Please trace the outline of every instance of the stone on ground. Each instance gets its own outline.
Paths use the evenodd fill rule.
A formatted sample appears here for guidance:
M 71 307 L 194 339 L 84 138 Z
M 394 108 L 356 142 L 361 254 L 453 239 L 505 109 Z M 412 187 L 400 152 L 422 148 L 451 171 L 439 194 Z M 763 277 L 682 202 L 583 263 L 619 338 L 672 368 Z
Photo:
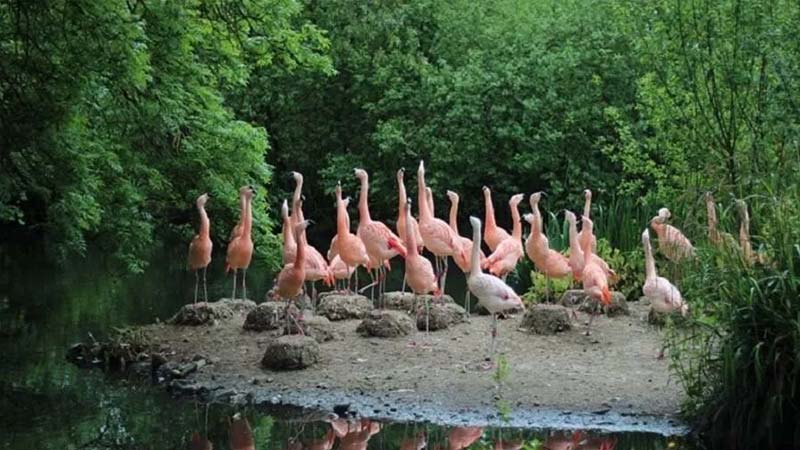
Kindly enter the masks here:
M 168 320 L 168 323 L 176 325 L 185 325 L 194 326 L 212 324 L 218 320 L 230 319 L 237 315 L 245 315 L 255 308 L 256 304 L 250 300 L 240 300 L 222 299 L 215 302 L 201 302 L 184 305 L 173 317 Z
M 453 325 L 464 322 L 464 318 L 465 310 L 461 306 L 454 303 L 439 303 L 429 302 L 430 310 L 429 327 L 430 331 L 434 331 L 448 328 Z M 426 312 L 424 303 L 420 303 L 416 315 L 417 328 L 422 331 L 426 330 Z
M 320 350 L 319 345 L 315 339 L 309 336 L 297 335 L 286 335 L 276 338 L 268 343 L 263 357 L 261 363 L 263 367 L 274 370 L 296 370 L 306 368 L 318 362 L 320 355 Z
M 287 302 L 269 301 L 258 305 L 257 304 L 256 308 L 249 312 L 245 320 L 243 327 L 244 329 L 254 331 L 264 331 L 277 329 L 281 327 L 285 324 L 285 313 L 287 306 Z M 289 309 L 296 311 L 297 309 L 292 305 Z
M 303 333 L 320 343 L 334 340 L 338 337 L 331 322 L 325 317 L 306 313 L 303 318 L 296 321 L 290 319 L 287 326 L 284 320 L 284 334 L 299 334 L 298 324 L 302 327 Z
M 322 297 L 317 308 L 317 314 L 324 316 L 333 321 L 351 319 L 362 319 L 366 317 L 373 308 L 372 302 L 365 296 L 354 294 L 332 294 Z
M 568 290 L 562 296 L 560 303 L 565 306 L 572 306 L 579 305 L 579 311 L 587 313 L 604 313 L 610 317 L 629 314 L 629 310 L 625 295 L 620 292 L 612 291 L 612 300 L 611 305 L 604 307 L 597 301 L 585 294 L 583 290 Z
M 388 310 L 373 310 L 368 317 L 364 319 L 358 327 L 356 331 L 365 336 L 389 338 L 405 336 L 411 333 L 414 328 L 414 321 L 405 313 L 400 311 Z
M 413 293 L 409 292 L 404 293 L 399 291 L 389 292 L 384 293 L 381 304 L 384 308 L 398 310 L 409 311 L 413 311 L 414 307 L 415 297 Z M 418 305 L 424 305 L 425 300 L 427 299 L 431 302 L 437 301 L 441 303 L 455 303 L 452 297 L 448 295 L 443 295 L 437 298 L 431 294 L 417 295 L 417 300 Z
M 537 304 L 530 307 L 526 312 L 522 320 L 521 327 L 530 331 L 535 334 L 551 335 L 571 329 L 571 324 L 569 310 L 565 307 L 560 305 L 546 304 Z

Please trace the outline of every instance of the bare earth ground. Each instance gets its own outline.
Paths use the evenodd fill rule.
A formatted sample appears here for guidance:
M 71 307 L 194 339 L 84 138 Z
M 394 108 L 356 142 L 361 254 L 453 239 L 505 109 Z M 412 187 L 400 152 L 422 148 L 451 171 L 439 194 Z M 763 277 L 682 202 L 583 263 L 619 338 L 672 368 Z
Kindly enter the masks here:
M 259 364 L 266 344 L 277 332 L 255 332 L 242 330 L 244 318 L 239 316 L 212 326 L 191 327 L 160 324 L 144 327 L 158 345 L 176 353 L 170 359 L 188 361 L 199 354 L 212 362 L 188 379 L 171 385 L 173 392 L 260 405 L 279 404 L 325 409 L 344 408 L 362 415 L 400 420 L 427 420 L 443 422 L 478 422 L 540 427 L 588 427 L 623 430 L 653 431 L 671 434 L 685 431 L 675 417 L 683 394 L 674 377 L 670 379 L 667 360 L 656 360 L 661 340 L 661 332 L 646 323 L 647 306 L 630 303 L 631 315 L 612 318 L 597 316 L 591 337 L 583 336 L 585 315 L 579 312 L 580 323 L 573 322 L 573 329 L 553 336 L 533 335 L 518 329 L 522 315 L 499 321 L 498 349 L 507 359 L 511 370 L 499 392 L 492 371 L 481 371 L 476 367 L 488 353 L 491 317 L 473 315 L 469 322 L 429 334 L 430 349 L 410 346 L 409 342 L 425 343 L 424 331 L 408 337 L 388 339 L 360 337 L 355 331 L 360 320 L 333 322 L 340 339 L 320 344 L 321 362 L 305 370 L 280 372 L 263 369 Z M 497 414 L 500 395 L 510 409 L 510 416 Z

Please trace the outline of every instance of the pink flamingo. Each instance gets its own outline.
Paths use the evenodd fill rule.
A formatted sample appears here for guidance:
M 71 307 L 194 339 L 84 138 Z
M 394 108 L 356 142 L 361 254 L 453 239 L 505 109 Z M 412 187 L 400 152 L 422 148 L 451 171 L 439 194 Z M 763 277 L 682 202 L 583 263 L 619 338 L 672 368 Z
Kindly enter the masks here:
M 498 227 L 495 220 L 495 215 L 491 195 L 491 191 L 489 187 L 483 186 L 483 191 L 485 203 L 485 220 L 486 224 L 484 234 L 484 238 L 491 251 L 495 251 L 500 242 L 510 237 L 509 233 L 500 227 Z
M 661 208 L 656 216 L 651 219 L 650 226 L 657 234 L 659 241 L 659 250 L 670 260 L 674 262 L 678 262 L 684 259 L 694 257 L 695 253 L 695 249 L 689 240 L 682 232 L 673 226 L 665 223 L 671 216 L 670 211 L 666 208 Z
M 452 428 L 449 432 L 447 437 L 448 445 L 448 450 L 462 450 L 467 448 L 479 439 L 483 434 L 483 427 L 461 427 L 457 426 Z
M 490 364 L 484 368 L 491 368 L 494 364 L 494 356 L 497 333 L 497 314 L 518 307 L 524 309 L 521 298 L 503 281 L 495 276 L 481 272 L 479 261 L 481 230 L 481 221 L 474 216 L 469 218 L 473 231 L 473 246 L 471 254 L 471 268 L 467 283 L 468 288 L 482 306 L 492 314 L 492 329 L 491 333 L 492 339 L 490 356 L 489 360 Z
M 189 247 L 188 265 L 190 269 L 194 271 L 196 276 L 194 303 L 197 302 L 199 283 L 199 269 L 203 269 L 204 298 L 206 302 L 208 301 L 206 277 L 206 271 L 211 259 L 213 244 L 210 238 L 210 222 L 207 214 L 205 210 L 205 205 L 209 197 L 205 192 L 197 198 L 196 205 L 200 218 L 200 228 L 198 233 L 193 238 Z
M 582 278 L 584 292 L 591 298 L 600 301 L 603 305 L 607 306 L 611 304 L 611 294 L 608 285 L 608 279 L 606 273 L 603 269 L 592 257 L 593 253 L 590 239 L 585 239 L 583 248 L 584 256 L 584 266 L 581 278 Z M 588 232 L 591 233 L 592 221 L 584 216 L 582 220 Z M 596 314 L 593 312 L 588 323 L 587 327 L 586 336 L 590 335 L 590 328 Z
M 524 255 L 521 238 L 522 232 L 522 226 L 518 206 L 525 196 L 522 194 L 516 194 L 509 199 L 509 205 L 513 221 L 513 228 L 511 237 L 500 242 L 496 247 L 493 253 L 487 257 L 483 264 L 483 268 L 488 269 L 489 272 L 505 280 L 507 274 L 514 270 L 518 262 Z
M 405 208 L 407 196 L 404 180 L 404 173 L 405 169 L 402 168 L 397 171 L 397 177 L 399 197 L 398 208 L 398 217 L 396 225 L 397 236 L 404 240 L 406 235 L 406 228 L 407 224 L 410 224 L 415 235 L 418 246 L 418 252 L 422 252 L 424 247 L 424 243 L 419 232 L 419 226 L 416 220 L 412 217 L 410 221 L 407 220 Z M 404 241 L 406 248 L 408 247 L 408 243 Z
M 306 267 L 305 280 L 311 283 L 312 290 L 311 296 L 315 304 L 317 299 L 316 282 L 322 280 L 325 285 L 330 286 L 333 284 L 333 277 L 328 266 L 327 261 L 319 251 L 313 246 L 306 244 L 306 259 L 305 263 Z M 301 194 L 303 183 L 303 176 L 298 172 L 291 172 L 296 184 L 293 197 L 291 223 L 294 225 L 304 220 L 302 205 L 303 199 Z
M 246 299 L 246 271 L 251 261 L 253 252 L 253 242 L 251 237 L 252 221 L 252 197 L 254 193 L 253 187 L 245 186 L 240 189 L 240 199 L 245 200 L 239 202 L 245 206 L 240 214 L 241 232 L 230 241 L 227 249 L 226 266 L 226 272 L 233 270 L 233 286 L 232 299 L 235 299 L 236 283 L 238 270 L 242 268 L 243 274 L 242 278 L 243 288 L 243 298 Z
M 420 161 L 418 172 L 418 193 L 420 217 L 419 220 L 419 230 L 427 248 L 434 254 L 437 260 L 437 268 L 441 267 L 436 276 L 441 276 L 441 280 L 440 284 L 442 293 L 444 293 L 448 265 L 447 260 L 449 256 L 461 251 L 456 242 L 456 236 L 452 229 L 443 221 L 434 217 L 431 203 L 426 192 L 424 162 Z
M 359 237 L 350 232 L 349 223 L 349 217 L 342 196 L 341 183 L 339 182 L 336 187 L 337 221 L 337 227 L 336 246 L 339 255 L 349 269 L 354 267 L 355 279 L 355 286 L 357 291 L 358 285 L 358 272 L 357 267 L 360 265 L 366 266 L 369 262 L 369 257 L 363 242 Z
M 301 294 L 303 290 L 304 282 L 306 279 L 306 252 L 308 247 L 306 243 L 305 231 L 311 221 L 305 220 L 295 225 L 293 230 L 297 244 L 297 250 L 294 262 L 285 265 L 278 275 L 277 282 L 277 294 L 282 298 L 287 299 L 287 306 L 286 315 L 289 316 L 289 307 L 291 300 Z M 302 328 L 298 324 L 298 328 L 302 334 Z
M 194 432 L 191 436 L 189 444 L 189 450 L 213 450 L 213 444 L 207 439 L 202 437 L 199 432 Z
M 650 299 L 651 309 L 664 314 L 668 314 L 678 310 L 684 318 L 688 313 L 689 306 L 685 303 L 679 290 L 670 281 L 663 277 L 658 276 L 650 242 L 649 230 L 645 229 L 642 234 L 642 242 L 644 247 L 646 276 L 642 291 L 646 298 Z M 663 358 L 664 351 L 663 347 L 658 355 L 658 359 Z
M 716 210 L 716 206 L 712 192 L 706 192 L 704 196 L 707 210 L 708 222 L 708 236 L 710 244 L 717 246 L 724 246 L 735 249 L 736 245 L 735 239 L 728 233 L 719 231 L 717 227 L 719 223 L 717 217 Z
M 456 244 L 460 247 L 460 251 L 454 254 L 453 258 L 456 264 L 467 276 L 471 269 L 471 260 L 466 257 L 471 253 L 473 241 L 460 235 L 458 229 L 457 216 L 460 198 L 457 193 L 448 190 L 447 195 L 451 202 L 451 206 L 449 214 L 449 224 L 451 228 L 456 236 Z M 470 292 L 467 288 L 465 295 L 465 314 L 468 318 L 470 314 Z M 483 262 L 487 258 L 481 250 L 480 253 L 480 261 Z
M 418 251 L 415 233 L 407 226 L 405 239 L 408 244 L 408 251 L 405 262 L 405 280 L 415 296 L 425 294 L 432 292 L 437 297 L 442 294 L 437 285 L 437 279 L 430 261 L 422 256 Z M 426 335 L 429 334 L 429 322 L 430 314 L 428 298 L 426 296 Z M 407 217 L 411 217 L 411 202 L 407 199 L 406 208 Z
M 735 201 L 741 217 L 739 232 L 739 243 L 742 253 L 742 257 L 745 264 L 749 265 L 757 260 L 756 256 L 753 252 L 752 245 L 750 239 L 750 219 L 747 205 L 744 200 L 739 199 Z
M 349 280 L 352 276 L 355 269 L 354 267 L 348 267 L 337 253 L 330 261 L 329 266 L 335 280 Z M 335 289 L 339 289 L 338 284 Z
M 596 246 L 597 248 L 596 238 L 594 234 L 585 232 L 582 226 L 581 231 L 578 236 L 578 238 L 581 248 L 585 247 L 585 241 L 590 239 L 592 247 L 592 251 L 596 253 Z M 585 202 L 584 207 L 583 216 L 590 219 L 591 207 L 592 195 L 592 191 L 586 188 L 584 191 Z
M 579 242 L 577 228 L 577 218 L 573 212 L 566 210 L 565 216 L 569 224 L 569 235 L 570 251 L 569 262 L 575 281 L 581 281 L 584 267 L 584 253 Z M 590 257 L 592 260 L 602 268 L 609 280 L 613 281 L 616 277 L 616 273 L 611 269 L 605 261 L 593 252 Z M 593 224 L 586 228 L 588 233 L 593 233 Z
M 283 265 L 294 261 L 297 249 L 297 245 L 294 237 L 293 228 L 293 223 L 289 215 L 288 202 L 284 199 L 281 207 L 282 221 L 283 250 L 282 257 Z
M 525 243 L 525 247 L 526 253 L 539 271 L 546 276 L 547 292 L 546 297 L 549 297 L 549 286 L 551 278 L 562 278 L 567 276 L 571 273 L 571 269 L 568 258 L 562 254 L 550 248 L 548 239 L 541 229 L 541 218 L 537 209 L 531 214 L 525 214 L 524 218 L 531 226 L 531 232 Z M 539 193 L 531 195 L 532 198 Z
M 359 180 L 361 187 L 359 199 L 359 224 L 357 230 L 357 235 L 364 243 L 367 253 L 374 262 L 373 267 L 377 269 L 378 296 L 380 300 L 384 292 L 385 272 L 383 263 L 398 255 L 405 258 L 407 251 L 401 239 L 395 234 L 383 223 L 379 221 L 373 221 L 370 216 L 368 201 L 369 180 L 367 172 L 362 169 L 354 169 L 355 175 Z
M 233 419 L 230 424 L 230 435 L 229 433 L 230 447 L 233 450 L 255 450 L 255 444 L 252 430 L 249 423 L 246 418 L 243 417 L 238 413 L 233 416 Z
M 402 440 L 400 444 L 400 450 L 420 450 L 424 449 L 427 445 L 427 437 L 425 432 L 417 432 L 413 437 L 407 438 Z

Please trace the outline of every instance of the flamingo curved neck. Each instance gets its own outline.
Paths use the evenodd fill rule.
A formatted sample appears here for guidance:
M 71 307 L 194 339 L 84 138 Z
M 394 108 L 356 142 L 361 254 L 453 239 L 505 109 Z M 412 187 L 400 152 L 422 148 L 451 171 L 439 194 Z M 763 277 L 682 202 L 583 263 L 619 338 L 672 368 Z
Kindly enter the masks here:
M 337 236 L 341 238 L 345 237 L 349 232 L 349 228 L 348 224 L 347 215 L 341 195 L 338 194 L 336 204 L 337 202 Z
M 291 219 L 293 225 L 294 225 L 303 221 L 304 220 L 302 212 L 298 206 L 301 198 L 301 194 L 303 185 L 303 179 L 296 179 L 296 186 L 292 196 Z M 292 228 L 291 233 L 295 232 Z
M 522 225 L 520 220 L 520 216 L 518 206 L 518 204 L 511 204 L 511 213 L 513 221 L 512 238 L 519 240 L 521 239 L 522 231 Z
M 426 220 L 432 218 L 431 211 L 427 202 L 427 195 L 425 187 L 424 170 L 420 170 L 418 173 L 418 198 L 420 222 L 424 219 Z
M 457 213 L 458 209 L 458 200 L 452 200 L 449 215 L 449 223 L 452 230 L 458 235 Z
M 251 233 L 252 225 L 252 198 L 245 198 L 245 220 L 243 224 L 243 229 L 242 236 L 249 238 Z
M 569 238 L 570 252 L 574 252 L 578 257 L 583 257 L 583 252 L 578 241 L 577 225 L 575 221 L 570 221 L 569 228 Z
M 591 196 L 586 196 L 583 214 L 585 217 L 590 218 L 591 206 Z
M 473 225 L 473 234 L 472 239 L 473 243 L 471 253 L 471 261 L 470 276 L 476 276 L 481 272 L 479 268 L 480 263 L 480 259 L 479 255 L 481 238 L 481 228 L 480 224 L 476 226 Z
M 198 205 L 198 209 L 200 217 L 200 224 L 199 233 L 200 237 L 204 238 L 208 238 L 210 235 L 210 221 L 203 205 Z
M 305 229 L 295 229 L 296 236 L 295 236 L 297 244 L 296 256 L 294 266 L 298 268 L 304 266 L 305 256 L 306 239 L 305 236 Z
M 407 224 L 405 231 L 406 235 L 404 237 L 407 244 L 407 251 L 408 255 L 419 255 L 418 251 L 415 233 L 412 226 L 410 225 L 411 221 L 411 215 L 410 208 L 406 206 L 405 211 L 406 222 Z
M 493 206 L 493 202 L 491 196 L 491 191 L 484 191 L 485 203 L 485 220 L 487 228 L 491 226 L 496 226 L 495 216 L 495 212 Z
M 370 215 L 368 207 L 368 177 L 364 175 L 364 177 L 360 179 L 361 187 L 359 199 L 359 213 L 360 221 L 369 222 L 370 220 Z
M 645 260 L 646 278 L 649 279 L 653 279 L 657 277 L 655 263 L 649 238 L 648 238 L 644 240 L 644 244 Z
M 398 185 L 399 199 L 398 208 L 400 213 L 400 217 L 406 217 L 405 207 L 406 203 L 407 195 L 405 186 L 404 181 L 401 176 L 398 180 Z

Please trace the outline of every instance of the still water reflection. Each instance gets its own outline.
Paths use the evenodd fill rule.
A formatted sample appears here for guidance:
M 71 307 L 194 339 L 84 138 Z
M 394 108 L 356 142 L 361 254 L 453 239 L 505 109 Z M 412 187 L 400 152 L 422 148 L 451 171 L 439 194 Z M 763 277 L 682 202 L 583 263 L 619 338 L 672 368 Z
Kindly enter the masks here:
M 194 278 L 183 266 L 186 251 L 183 247 L 156 259 L 144 275 L 122 277 L 113 275 L 99 259 L 78 260 L 63 269 L 50 267 L 30 255 L 14 259 L 15 265 L 0 268 L 0 449 L 209 449 L 248 448 L 267 449 L 424 449 L 587 449 L 591 448 L 644 449 L 688 448 L 684 444 L 656 435 L 635 433 L 611 435 L 535 430 L 445 427 L 419 423 L 385 424 L 367 420 L 343 420 L 311 421 L 292 419 L 266 411 L 237 410 L 221 405 L 203 405 L 171 399 L 164 392 L 91 370 L 81 370 L 66 362 L 64 355 L 69 345 L 90 335 L 101 340 L 112 328 L 163 320 L 192 299 Z M 253 267 L 248 272 L 248 291 L 255 300 L 264 299 L 273 278 L 265 268 Z M 210 274 L 222 274 L 222 267 L 209 267 L 209 297 L 218 298 L 229 293 L 230 281 Z M 459 301 L 458 274 L 452 276 L 453 296 Z M 403 267 L 396 267 L 392 274 L 398 287 Z

